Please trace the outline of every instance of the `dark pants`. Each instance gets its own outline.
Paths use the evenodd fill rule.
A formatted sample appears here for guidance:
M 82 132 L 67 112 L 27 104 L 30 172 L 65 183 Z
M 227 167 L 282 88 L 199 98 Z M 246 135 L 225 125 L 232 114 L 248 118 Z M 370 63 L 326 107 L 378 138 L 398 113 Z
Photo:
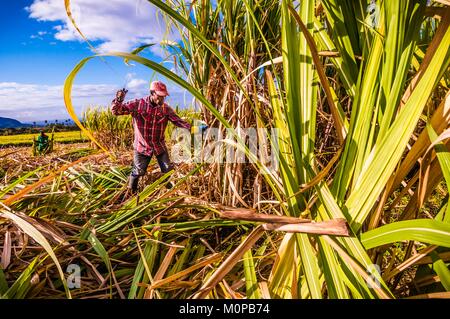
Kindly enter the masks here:
M 137 192 L 138 187 L 138 183 L 140 176 L 144 176 L 147 170 L 149 164 L 151 160 L 152 156 L 148 156 L 134 151 L 133 166 L 132 171 L 130 176 L 129 187 L 133 192 Z M 174 168 L 170 161 L 169 156 L 167 152 L 164 152 L 156 156 L 159 165 L 162 173 L 166 173 Z M 168 182 L 167 186 L 169 189 L 172 185 Z

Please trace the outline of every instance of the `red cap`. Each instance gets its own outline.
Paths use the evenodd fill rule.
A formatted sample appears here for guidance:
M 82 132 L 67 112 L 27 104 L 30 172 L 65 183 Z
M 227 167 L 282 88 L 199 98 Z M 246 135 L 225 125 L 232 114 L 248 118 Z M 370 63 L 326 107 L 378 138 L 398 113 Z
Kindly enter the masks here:
M 153 81 L 150 86 L 150 90 L 153 91 L 155 91 L 157 95 L 162 96 L 168 96 L 169 94 L 166 86 L 163 82 L 159 81 Z

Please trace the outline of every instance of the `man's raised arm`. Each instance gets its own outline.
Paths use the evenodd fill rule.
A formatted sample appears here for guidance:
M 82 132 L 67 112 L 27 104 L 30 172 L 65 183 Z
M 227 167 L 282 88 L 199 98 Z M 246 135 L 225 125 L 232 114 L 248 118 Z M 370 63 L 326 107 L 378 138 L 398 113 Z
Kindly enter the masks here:
M 111 108 L 112 114 L 117 116 L 118 115 L 125 115 L 132 114 L 137 108 L 139 104 L 139 99 L 132 100 L 124 103 L 124 99 L 127 91 L 121 90 L 119 90 L 116 94 L 116 98 L 112 100 Z

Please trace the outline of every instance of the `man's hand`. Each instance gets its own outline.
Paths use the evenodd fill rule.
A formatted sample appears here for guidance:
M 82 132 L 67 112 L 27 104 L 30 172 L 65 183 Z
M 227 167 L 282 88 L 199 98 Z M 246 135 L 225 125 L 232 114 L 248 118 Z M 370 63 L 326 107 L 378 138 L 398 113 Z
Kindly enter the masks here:
M 123 102 L 126 94 L 129 91 L 125 89 L 123 89 L 118 91 L 117 90 L 116 96 L 116 100 L 119 102 Z

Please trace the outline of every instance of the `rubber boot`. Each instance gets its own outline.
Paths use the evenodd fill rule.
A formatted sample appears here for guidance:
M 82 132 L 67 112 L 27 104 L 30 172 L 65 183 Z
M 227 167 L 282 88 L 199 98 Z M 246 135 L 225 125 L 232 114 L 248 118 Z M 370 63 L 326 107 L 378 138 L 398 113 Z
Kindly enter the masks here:
M 133 195 L 137 194 L 138 190 L 138 188 L 139 176 L 135 176 L 131 175 L 130 177 L 129 184 L 129 188 L 132 194 Z

